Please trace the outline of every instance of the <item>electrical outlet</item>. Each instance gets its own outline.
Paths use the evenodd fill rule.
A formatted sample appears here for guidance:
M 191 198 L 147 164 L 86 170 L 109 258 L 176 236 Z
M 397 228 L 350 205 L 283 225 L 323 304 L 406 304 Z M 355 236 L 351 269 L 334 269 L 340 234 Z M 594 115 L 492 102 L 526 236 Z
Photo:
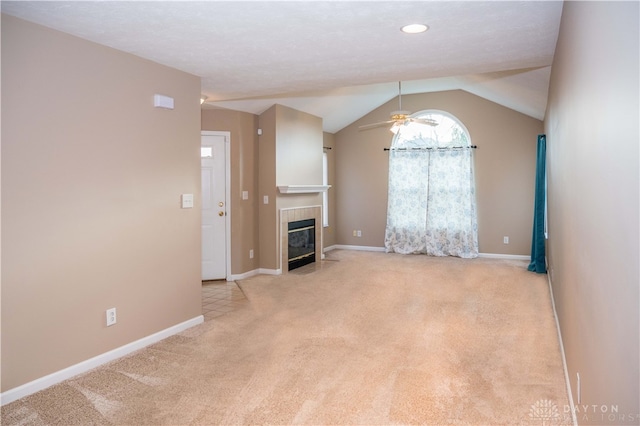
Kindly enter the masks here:
M 252 248 L 249 252 L 249 258 L 252 259 L 254 258 L 254 251 Z
M 117 321 L 116 316 L 116 308 L 111 308 L 106 310 L 106 325 L 109 326 L 116 324 Z
M 362 237 L 362 232 L 361 230 L 357 230 L 357 237 Z
M 503 243 L 505 244 L 509 244 L 509 238 L 508 236 L 504 236 L 503 239 Z
M 356 237 L 357 235 L 357 231 L 355 230 L 353 230 L 353 236 Z

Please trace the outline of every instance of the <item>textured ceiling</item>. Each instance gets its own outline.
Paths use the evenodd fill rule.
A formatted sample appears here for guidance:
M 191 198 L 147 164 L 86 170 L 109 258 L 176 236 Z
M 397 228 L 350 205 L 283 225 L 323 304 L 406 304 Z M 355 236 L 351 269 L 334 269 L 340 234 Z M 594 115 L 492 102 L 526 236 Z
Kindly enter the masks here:
M 322 117 L 326 131 L 335 132 L 396 96 L 398 80 L 403 80 L 403 94 L 453 89 L 463 89 L 539 119 L 544 117 L 549 77 L 560 21 L 562 2 L 550 1 L 412 1 L 292 1 L 282 2 L 162 1 L 140 2 L 131 1 L 61 2 L 1 1 L 3 12 L 161 63 L 202 77 L 202 92 L 209 97 L 208 105 L 260 113 L 276 102 Z M 425 23 L 431 28 L 424 34 L 408 35 L 399 31 L 402 25 L 416 22 Z

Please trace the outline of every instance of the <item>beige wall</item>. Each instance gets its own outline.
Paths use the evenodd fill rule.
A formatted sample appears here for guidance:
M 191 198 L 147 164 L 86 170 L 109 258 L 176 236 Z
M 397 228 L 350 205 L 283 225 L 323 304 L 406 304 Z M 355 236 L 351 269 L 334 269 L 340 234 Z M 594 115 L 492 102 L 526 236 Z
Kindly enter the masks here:
M 200 227 L 199 202 L 194 209 L 180 209 L 180 194 L 192 192 L 199 201 L 200 187 L 198 147 L 200 143 L 200 78 L 2 14 L 2 392 L 103 353 L 200 315 Z M 175 98 L 175 110 L 153 108 L 153 95 L 159 93 Z M 105 309 L 117 307 L 117 325 L 105 327 Z
M 470 133 L 472 143 L 479 147 L 474 152 L 478 215 L 479 252 L 486 253 L 525 255 L 530 254 L 535 173 L 535 155 L 537 135 L 543 132 L 542 122 L 460 90 L 402 96 L 403 108 L 414 112 L 430 109 L 442 110 L 451 113 L 461 121 Z M 384 247 L 388 183 L 388 153 L 382 149 L 391 145 L 392 133 L 385 127 L 364 131 L 357 130 L 362 125 L 387 120 L 391 111 L 397 109 L 397 97 L 336 134 L 336 180 L 340 184 L 336 189 L 337 223 L 336 240 L 337 244 Z M 362 238 L 353 237 L 352 230 L 362 230 Z M 510 245 L 503 244 L 503 236 L 510 236 Z
M 322 205 L 322 197 L 318 194 L 307 194 L 285 195 L 278 193 L 277 185 L 299 185 L 322 184 L 322 148 L 323 138 L 321 118 L 280 105 L 275 105 L 259 116 L 259 126 L 262 130 L 262 134 L 259 138 L 259 186 L 260 216 L 259 220 L 260 268 L 275 270 L 280 269 L 280 226 L 278 213 L 280 209 L 287 208 Z M 269 204 L 263 204 L 264 195 L 269 196 Z
M 577 372 L 581 377 L 581 404 L 617 406 L 624 421 L 617 414 L 614 421 L 601 417 L 600 408 L 577 416 L 581 424 L 640 424 L 639 359 L 639 256 L 639 74 L 639 4 L 635 2 L 565 2 L 552 73 L 546 120 L 549 223 L 548 255 L 554 294 L 563 338 L 574 401 L 577 397 Z
M 323 140 L 322 119 L 313 115 L 280 105 L 276 105 L 276 185 L 307 184 L 322 185 L 322 147 Z M 292 200 L 296 198 L 280 196 L 281 199 Z
M 280 196 L 276 188 L 277 173 L 283 183 L 318 184 L 322 181 L 322 153 L 318 146 L 334 146 L 334 135 L 322 132 L 322 121 L 317 117 L 276 104 L 259 116 L 237 111 L 221 109 L 202 109 L 202 130 L 231 131 L 231 176 L 232 274 L 242 274 L 259 268 L 278 269 L 278 209 L 282 208 L 321 204 L 321 197 L 314 195 Z M 332 245 L 334 240 L 334 227 L 324 228 L 324 238 Z M 333 157 L 329 150 L 329 175 L 332 183 L 335 173 Z M 330 193 L 332 209 L 330 214 L 335 222 L 335 197 Z M 241 200 L 242 190 L 249 191 L 249 200 Z M 249 259 L 248 254 L 251 249 L 255 252 L 254 260 Z M 270 201 L 268 205 L 263 204 L 264 195 L 268 196 Z M 262 129 L 262 136 L 257 136 L 257 128 Z M 262 232 L 260 235 L 260 221 L 263 221 Z
M 276 185 L 321 185 L 323 180 L 322 175 L 323 132 L 321 118 L 313 115 L 280 105 L 276 105 Z M 320 193 L 298 194 L 282 194 L 278 192 L 276 196 L 278 216 L 281 209 L 314 206 L 322 206 L 322 197 Z M 279 266 L 284 272 L 288 267 L 283 262 L 280 254 L 281 232 L 279 220 L 276 232 L 278 236 L 277 252 L 276 257 L 281 261 Z
M 258 174 L 259 224 L 260 267 L 274 270 L 278 268 L 279 260 L 276 248 L 279 243 L 277 232 L 279 220 L 276 209 L 276 128 L 277 106 L 274 105 L 259 116 L 259 128 L 263 131 L 259 139 Z M 264 196 L 268 197 L 268 204 L 264 204 Z
M 257 269 L 259 265 L 258 207 L 258 138 L 257 134 L 258 118 L 255 114 L 222 109 L 203 109 L 201 114 L 202 130 L 230 131 L 231 193 L 231 273 L 236 275 Z M 242 200 L 242 191 L 247 191 L 249 196 L 248 200 Z M 250 250 L 254 250 L 254 259 L 250 258 L 249 254 Z

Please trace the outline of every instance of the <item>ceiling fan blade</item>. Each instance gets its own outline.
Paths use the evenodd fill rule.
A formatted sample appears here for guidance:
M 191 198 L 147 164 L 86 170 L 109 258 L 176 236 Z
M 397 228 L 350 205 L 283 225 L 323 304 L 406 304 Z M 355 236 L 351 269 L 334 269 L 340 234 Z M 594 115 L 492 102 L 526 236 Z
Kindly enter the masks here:
M 380 122 L 361 126 L 357 129 L 361 131 L 366 130 L 373 129 L 374 128 L 386 126 L 395 122 L 395 120 L 390 120 L 388 121 Z
M 409 117 L 408 120 L 416 123 L 423 124 L 427 125 L 434 126 L 438 125 L 438 122 L 432 119 L 414 118 Z

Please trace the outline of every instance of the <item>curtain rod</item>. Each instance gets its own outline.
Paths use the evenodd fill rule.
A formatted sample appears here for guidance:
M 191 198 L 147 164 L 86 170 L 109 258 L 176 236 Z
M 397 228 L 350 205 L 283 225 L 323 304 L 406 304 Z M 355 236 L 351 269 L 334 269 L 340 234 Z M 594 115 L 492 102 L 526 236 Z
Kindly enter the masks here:
M 384 151 L 392 151 L 390 150 L 399 151 L 411 151 L 434 150 L 447 150 L 466 149 L 468 148 L 475 149 L 478 147 L 475 145 L 471 145 L 469 146 L 465 146 L 445 147 L 441 147 L 431 148 L 427 147 L 423 148 L 384 148 Z

